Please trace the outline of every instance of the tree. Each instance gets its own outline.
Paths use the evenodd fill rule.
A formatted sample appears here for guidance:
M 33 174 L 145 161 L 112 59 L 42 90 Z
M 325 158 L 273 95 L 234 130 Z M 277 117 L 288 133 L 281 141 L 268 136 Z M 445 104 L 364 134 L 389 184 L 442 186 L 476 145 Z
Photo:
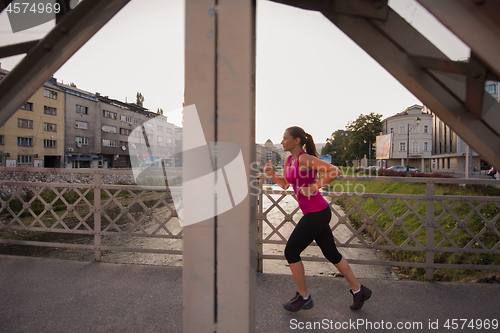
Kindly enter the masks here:
M 75 88 L 77 88 L 76 84 L 72 82 L 68 85 Z
M 322 148 L 321 155 L 331 155 L 332 159 L 332 164 L 338 166 L 346 166 L 346 160 L 345 156 L 346 152 L 346 147 L 348 143 L 348 139 L 347 135 L 350 133 L 340 130 L 333 133 L 332 134 L 331 138 L 328 138 L 325 146 Z
M 158 114 L 163 115 L 163 110 L 160 108 L 158 108 L 157 111 Z
M 376 137 L 382 130 L 382 125 L 381 121 L 382 115 L 371 113 L 368 115 L 360 115 L 354 122 L 349 122 L 346 129 L 352 133 L 349 137 L 349 142 L 346 151 L 346 160 L 362 159 L 365 154 L 369 158 L 371 145 L 371 154 L 372 158 L 376 155 L 373 147 L 376 142 Z
M 136 97 L 136 104 L 139 106 L 143 106 L 144 100 L 144 96 L 141 94 L 143 93 L 137 92 Z
M 281 159 L 281 155 L 280 154 L 276 152 L 275 154 L 276 158 L 276 165 L 280 163 Z

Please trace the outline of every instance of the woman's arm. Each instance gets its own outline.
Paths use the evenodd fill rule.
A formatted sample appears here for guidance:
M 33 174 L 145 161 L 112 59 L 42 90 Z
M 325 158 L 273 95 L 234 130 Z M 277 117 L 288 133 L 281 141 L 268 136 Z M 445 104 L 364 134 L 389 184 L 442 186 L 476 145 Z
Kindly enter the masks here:
M 287 190 L 289 186 L 289 184 L 284 177 L 282 177 L 275 173 L 274 169 L 272 165 L 272 161 L 268 161 L 270 162 L 265 166 L 264 170 L 266 174 L 270 175 L 277 185 L 278 185 L 285 190 Z M 286 169 L 284 169 L 285 171 L 286 173 Z M 286 167 L 286 162 L 285 165 Z
M 312 195 L 321 188 L 324 184 L 330 184 L 334 180 L 341 175 L 341 171 L 337 167 L 318 158 L 308 154 L 302 154 L 299 158 L 299 171 L 301 167 L 306 167 L 310 169 L 314 169 L 324 174 L 317 182 L 308 187 L 302 187 L 301 192 L 303 195 L 308 197 Z

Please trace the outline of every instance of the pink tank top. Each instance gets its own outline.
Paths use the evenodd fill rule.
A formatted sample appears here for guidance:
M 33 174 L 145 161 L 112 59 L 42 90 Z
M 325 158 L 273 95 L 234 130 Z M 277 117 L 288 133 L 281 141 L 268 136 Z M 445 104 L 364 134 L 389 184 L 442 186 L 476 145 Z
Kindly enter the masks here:
M 298 157 L 294 162 L 293 166 L 290 165 L 291 158 L 293 157 L 289 156 L 286 162 L 288 164 L 288 168 L 285 175 L 286 179 L 292 186 L 297 197 L 299 206 L 304 214 L 321 211 L 329 205 L 318 190 L 314 195 L 307 197 L 300 193 L 300 187 L 309 186 L 315 183 L 315 180 L 317 171 L 313 169 L 310 169 L 306 171 L 298 171 Z M 299 153 L 299 156 L 307 153 L 303 151 Z

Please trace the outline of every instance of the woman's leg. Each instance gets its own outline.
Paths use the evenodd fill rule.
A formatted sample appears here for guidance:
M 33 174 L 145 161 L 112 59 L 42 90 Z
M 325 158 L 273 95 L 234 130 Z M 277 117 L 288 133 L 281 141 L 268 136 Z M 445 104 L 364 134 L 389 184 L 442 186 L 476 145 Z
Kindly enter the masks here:
M 340 254 L 335 244 L 334 238 L 331 230 L 328 223 L 327 224 L 322 231 L 315 239 L 317 243 L 321 249 L 324 255 L 342 274 L 346 278 L 350 285 L 353 291 L 358 291 L 361 285 L 356 278 L 346 259 Z M 331 211 L 330 214 L 325 212 L 325 220 L 327 218 L 329 223 L 329 217 L 331 217 Z
M 301 296 L 306 297 L 309 295 L 306 283 L 304 266 L 300 256 L 301 252 L 312 242 L 318 233 L 317 222 L 317 218 L 315 218 L 315 213 L 308 213 L 303 216 L 297 224 L 289 238 L 285 250 L 285 255 L 295 281 L 297 285 L 297 290 Z
M 339 263 L 335 264 L 334 265 L 347 280 L 351 287 L 352 292 L 353 291 L 357 291 L 360 289 L 361 285 L 356 278 L 346 259 L 343 257 Z
M 308 293 L 307 286 L 305 276 L 305 271 L 304 266 L 302 261 L 298 261 L 300 262 L 289 264 L 289 266 L 297 286 L 297 290 L 302 297 L 306 297 L 309 296 L 309 291 Z

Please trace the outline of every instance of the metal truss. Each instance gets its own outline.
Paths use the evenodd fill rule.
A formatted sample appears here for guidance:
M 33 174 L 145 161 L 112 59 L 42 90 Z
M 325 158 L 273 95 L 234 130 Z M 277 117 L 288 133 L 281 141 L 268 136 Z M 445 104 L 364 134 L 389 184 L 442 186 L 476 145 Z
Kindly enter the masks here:
M 109 0 L 105 1 L 95 0 L 84 0 L 73 9 L 69 11 L 69 1 L 64 0 L 62 6 L 67 13 L 56 18 L 56 25 L 43 39 L 12 45 L 5 46 L 0 48 L 0 58 L 19 54 L 27 53 L 26 57 L 0 82 L 0 126 L 4 124 L 32 94 L 82 46 L 122 8 L 131 0 Z M 11 1 L 3 0 L 0 4 L 2 10 L 6 8 Z
M 479 0 L 446 0 L 442 1 L 418 0 L 439 20 L 467 44 L 471 49 L 471 58 L 466 62 L 452 61 L 388 6 L 387 0 L 328 1 L 324 0 L 307 1 L 301 0 L 273 0 L 277 2 L 305 9 L 319 11 L 354 41 L 427 106 L 490 164 L 500 170 L 500 104 L 484 90 L 486 80 L 497 80 L 500 76 L 500 62 L 497 57 L 500 52 L 500 3 L 493 1 Z

